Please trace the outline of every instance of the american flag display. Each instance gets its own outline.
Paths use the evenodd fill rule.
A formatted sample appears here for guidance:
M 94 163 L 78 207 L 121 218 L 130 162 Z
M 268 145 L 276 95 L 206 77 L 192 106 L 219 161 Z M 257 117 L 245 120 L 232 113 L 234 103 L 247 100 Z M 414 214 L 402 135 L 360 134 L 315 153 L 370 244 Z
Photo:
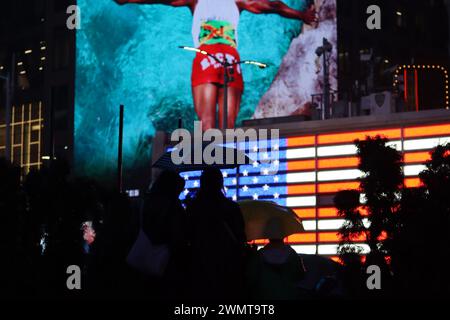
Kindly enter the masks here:
M 288 237 L 287 241 L 298 253 L 317 254 L 335 257 L 337 253 L 339 238 L 337 231 L 345 221 L 339 217 L 333 203 L 333 196 L 340 190 L 360 188 L 358 180 L 362 173 L 357 168 L 358 164 L 357 151 L 354 140 L 379 135 L 389 138 L 389 144 L 403 153 L 404 161 L 405 187 L 416 187 L 420 185 L 418 174 L 425 169 L 424 163 L 430 159 L 430 152 L 436 145 L 450 143 L 450 122 L 423 126 L 412 126 L 384 128 L 376 128 L 368 130 L 345 132 L 330 132 L 312 135 L 284 137 L 274 141 L 250 142 L 239 145 L 239 149 L 244 149 L 254 163 L 247 165 L 243 165 L 236 169 L 228 169 L 222 170 L 224 178 L 226 195 L 235 201 L 247 199 L 273 201 L 281 205 L 291 207 L 302 220 L 306 232 Z M 180 173 L 186 181 L 186 188 L 181 196 L 181 200 L 194 195 L 199 185 L 200 170 Z M 367 254 L 369 248 L 364 244 L 360 245 Z M 364 202 L 363 194 L 360 201 Z M 362 237 L 359 242 L 365 242 Z

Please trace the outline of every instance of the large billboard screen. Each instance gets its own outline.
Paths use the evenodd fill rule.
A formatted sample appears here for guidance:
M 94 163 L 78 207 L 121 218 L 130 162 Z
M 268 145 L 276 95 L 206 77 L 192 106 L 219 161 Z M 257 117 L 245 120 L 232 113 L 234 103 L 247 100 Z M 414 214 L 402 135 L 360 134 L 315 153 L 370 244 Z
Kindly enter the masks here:
M 267 68 L 261 69 L 254 65 L 239 65 L 232 68 L 229 96 L 229 126 L 247 119 L 297 115 L 309 112 L 311 96 L 323 92 L 322 59 L 315 53 L 325 37 L 334 47 L 329 61 L 331 89 L 337 89 L 337 37 L 335 0 L 287 0 L 281 1 L 251 0 L 78 0 L 82 24 L 77 34 L 76 98 L 75 107 L 75 155 L 79 173 L 100 176 L 112 173 L 116 165 L 117 153 L 119 104 L 125 105 L 124 145 L 124 164 L 126 168 L 149 166 L 152 141 L 156 131 L 171 131 L 177 127 L 181 118 L 185 128 L 191 129 L 195 120 L 200 119 L 207 124 L 214 117 L 208 104 L 222 101 L 220 89 L 223 72 L 213 58 L 178 48 L 184 46 L 206 49 L 221 61 L 252 60 L 267 64 Z

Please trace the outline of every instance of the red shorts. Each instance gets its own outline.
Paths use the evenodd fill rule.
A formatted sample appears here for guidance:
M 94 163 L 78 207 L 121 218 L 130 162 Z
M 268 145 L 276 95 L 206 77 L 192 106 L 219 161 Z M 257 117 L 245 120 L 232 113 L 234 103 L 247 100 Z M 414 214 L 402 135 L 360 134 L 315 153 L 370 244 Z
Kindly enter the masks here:
M 197 53 L 193 63 L 192 76 L 191 78 L 193 87 L 200 85 L 200 84 L 211 83 L 222 85 L 224 84 L 224 71 L 221 65 L 211 57 L 198 53 Z M 216 56 L 220 60 L 222 61 L 225 55 L 230 63 L 240 60 L 239 54 L 235 48 L 231 46 L 223 44 L 211 44 L 209 45 L 201 45 L 199 49 L 204 50 Z M 237 64 L 229 68 L 230 81 L 227 86 L 244 90 L 241 66 Z

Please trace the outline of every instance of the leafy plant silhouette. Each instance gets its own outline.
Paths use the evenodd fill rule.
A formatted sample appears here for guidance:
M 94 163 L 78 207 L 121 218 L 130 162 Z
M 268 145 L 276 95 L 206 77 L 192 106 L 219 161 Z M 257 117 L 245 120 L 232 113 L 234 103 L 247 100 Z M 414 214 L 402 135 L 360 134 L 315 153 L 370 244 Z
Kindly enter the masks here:
M 367 137 L 365 141 L 355 140 L 358 151 L 359 163 L 358 168 L 363 172 L 358 190 L 344 190 L 337 193 L 334 202 L 339 214 L 345 221 L 339 232 L 340 238 L 339 254 L 347 272 L 346 276 L 350 287 L 358 289 L 358 295 L 364 290 L 361 259 L 363 252 L 363 247 L 357 244 L 363 241 L 369 246 L 370 252 L 366 258 L 366 265 L 376 264 L 381 267 L 383 278 L 394 282 L 384 281 L 396 291 L 386 291 L 400 293 L 404 296 L 447 296 L 450 292 L 450 279 L 446 265 L 443 261 L 450 261 L 450 184 L 450 144 L 438 146 L 430 152 L 432 158 L 426 164 L 426 169 L 419 174 L 422 186 L 407 189 L 404 185 L 402 154 L 389 145 L 386 138 L 378 136 L 373 138 Z M 361 204 L 360 197 L 365 199 Z
M 423 186 L 403 190 L 399 213 L 397 217 L 397 229 L 390 244 L 390 250 L 392 257 L 392 269 L 395 276 L 396 286 L 403 296 L 449 297 L 450 291 L 450 279 L 448 275 L 448 268 L 445 262 L 450 260 L 450 254 L 449 250 L 450 244 L 450 144 L 435 147 L 431 152 L 431 159 L 426 164 L 426 169 L 419 174 Z
M 373 137 L 368 137 L 364 140 L 356 140 L 357 152 L 359 159 L 358 169 L 364 173 L 360 180 L 360 190 L 345 190 L 337 193 L 334 200 L 339 215 L 345 219 L 345 223 L 339 231 L 341 238 L 339 253 L 343 259 L 347 254 L 362 254 L 362 246 L 354 245 L 355 241 L 362 237 L 370 248 L 370 254 L 385 256 L 388 252 L 384 245 L 385 241 L 389 238 L 395 228 L 396 223 L 394 217 L 399 205 L 401 188 L 403 183 L 402 156 L 395 148 L 387 145 L 388 139 L 379 136 Z M 361 209 L 367 212 L 367 223 L 364 223 L 364 218 Z M 364 195 L 365 200 L 361 207 L 360 194 Z

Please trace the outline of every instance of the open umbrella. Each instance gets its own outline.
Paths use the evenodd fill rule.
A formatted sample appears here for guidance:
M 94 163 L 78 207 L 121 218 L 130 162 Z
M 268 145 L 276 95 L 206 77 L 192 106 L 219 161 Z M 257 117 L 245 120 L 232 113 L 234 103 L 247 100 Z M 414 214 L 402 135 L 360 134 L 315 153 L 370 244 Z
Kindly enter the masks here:
M 220 169 L 230 169 L 235 168 L 241 165 L 251 164 L 253 162 L 243 151 L 217 144 L 209 144 L 203 143 L 201 147 L 195 150 L 195 144 L 193 143 L 190 149 L 180 151 L 173 147 L 169 148 L 153 165 L 153 167 L 163 169 L 174 170 L 180 172 L 203 170 L 208 167 L 216 167 Z M 202 155 L 207 147 L 212 150 L 211 154 L 214 158 L 219 160 L 218 163 L 207 163 Z M 181 152 L 183 162 L 180 164 L 175 164 L 172 159 L 172 156 L 179 156 Z M 201 161 L 194 161 L 199 159 Z
M 292 209 L 281 206 L 273 202 L 263 201 L 246 200 L 239 202 L 239 204 L 244 218 L 247 238 L 248 241 L 260 239 L 282 239 L 296 233 L 305 232 L 301 221 Z
M 330 288 L 328 294 L 337 295 L 339 296 L 343 294 L 342 282 L 341 275 L 342 268 L 340 264 L 334 261 L 329 258 L 323 256 L 306 254 L 300 254 L 299 256 L 301 257 L 306 270 L 305 277 L 300 281 L 299 286 L 303 289 L 309 292 L 312 292 L 318 289 L 317 287 L 320 281 L 324 281 L 326 279 L 334 279 L 334 286 Z

